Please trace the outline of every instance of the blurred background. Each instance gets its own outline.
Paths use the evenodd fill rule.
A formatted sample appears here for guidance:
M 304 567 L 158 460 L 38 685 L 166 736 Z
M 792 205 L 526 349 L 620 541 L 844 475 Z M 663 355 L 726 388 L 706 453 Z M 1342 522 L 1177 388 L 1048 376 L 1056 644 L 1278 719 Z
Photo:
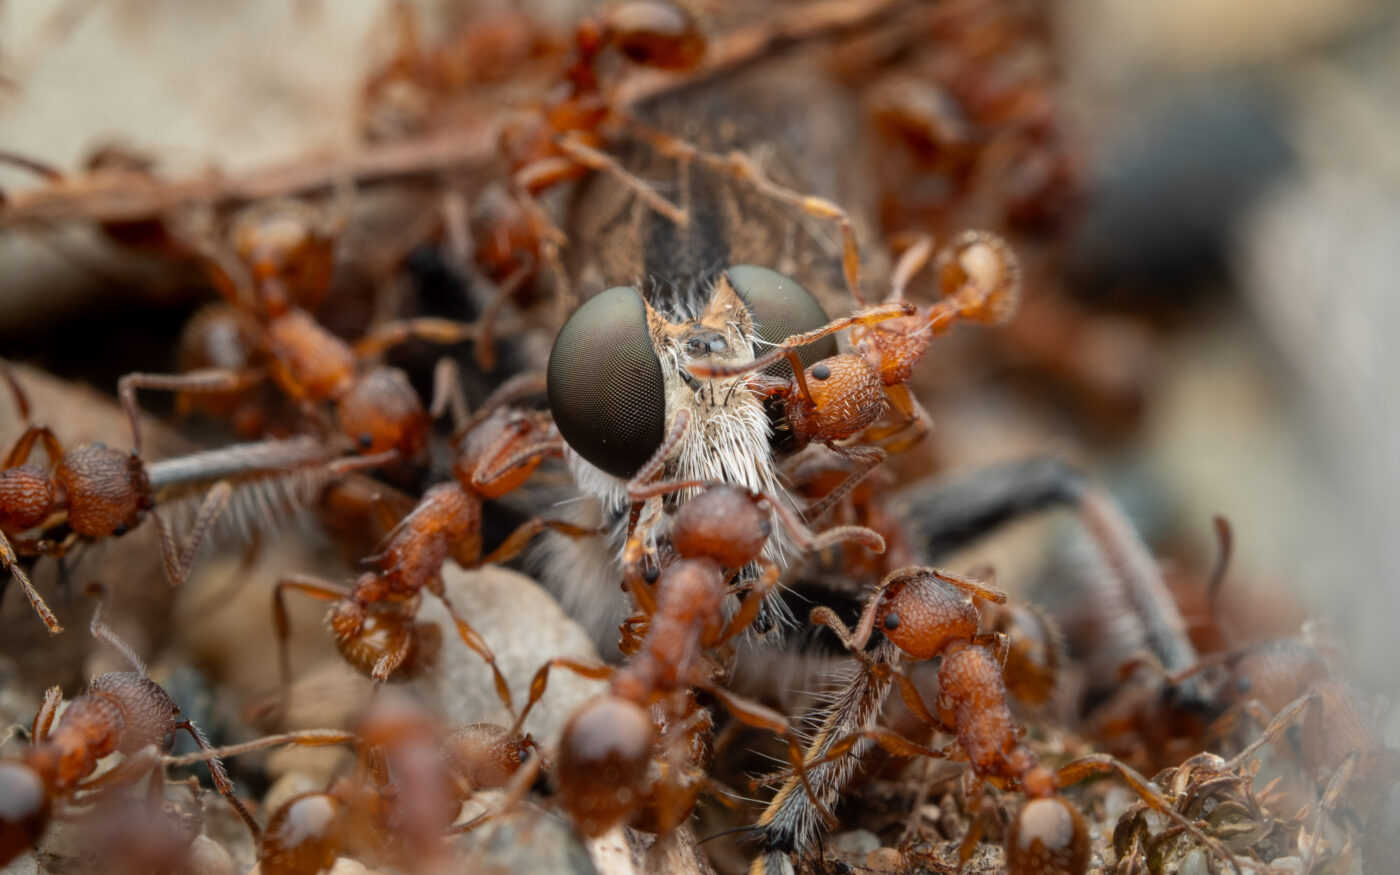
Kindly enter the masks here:
M 1064 0 L 1049 13 L 1058 110 L 1081 187 L 1066 224 L 1056 294 L 1097 327 L 1077 336 L 1065 373 L 1006 404 L 954 386 L 931 405 L 938 431 L 934 448 L 942 467 L 956 469 L 1027 453 L 1062 452 L 1087 465 L 1113 489 L 1173 570 L 1200 583 L 1216 552 L 1211 516 L 1229 518 L 1237 547 L 1224 595 L 1238 637 L 1294 634 L 1304 619 L 1324 620 L 1346 666 L 1371 692 L 1399 694 L 1400 613 L 1400 294 L 1400 8 L 1378 0 L 1286 0 L 1147 4 L 1126 0 Z M 73 173 L 101 146 L 119 143 L 156 158 L 165 176 L 244 172 L 313 155 L 337 162 L 360 142 L 365 75 L 393 49 L 389 0 L 243 0 L 9 0 L 0 5 L 0 147 Z M 119 284 L 102 277 L 103 246 L 90 231 L 67 227 L 0 235 L 0 353 L 95 383 L 103 364 L 66 345 L 74 314 L 93 313 L 143 347 L 128 363 L 168 370 L 168 346 L 186 312 L 169 286 L 125 271 Z M 1019 356 L 1039 343 L 1037 323 L 1023 319 L 1003 343 L 996 370 L 1014 386 L 1017 369 L 1050 367 L 1055 349 Z M 428 35 L 460 19 L 464 3 L 417 2 Z M 574 4 L 536 0 L 527 15 L 566 24 L 578 14 Z M 9 191 L 35 184 L 31 175 L 3 168 L 0 183 Z

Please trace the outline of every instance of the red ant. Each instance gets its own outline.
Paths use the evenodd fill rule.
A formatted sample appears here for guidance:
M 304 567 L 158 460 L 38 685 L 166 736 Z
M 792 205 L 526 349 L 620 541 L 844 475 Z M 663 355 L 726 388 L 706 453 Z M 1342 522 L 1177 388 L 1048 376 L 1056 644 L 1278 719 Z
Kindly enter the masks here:
M 63 629 L 19 564 L 19 555 L 65 555 L 79 539 L 93 540 L 124 535 L 150 514 L 159 532 L 166 575 L 173 585 L 184 581 L 205 535 L 228 501 L 233 489 L 227 481 L 217 483 L 205 496 L 185 543 L 180 545 L 155 509 L 155 498 L 146 467 L 141 459 L 139 421 L 131 415 L 134 449 L 129 454 L 98 444 L 86 444 L 66 451 L 49 427 L 31 424 L 14 444 L 0 469 L 0 561 L 19 583 L 28 600 L 53 635 Z M 50 523 L 56 514 L 63 514 L 71 534 L 59 541 L 44 537 L 22 539 L 17 536 Z M 21 416 L 29 420 L 29 401 L 6 364 L 0 370 L 9 384 Z M 53 472 L 26 463 L 37 442 L 42 444 Z
M 936 254 L 935 267 L 942 300 L 909 310 L 904 316 L 875 320 L 857 316 L 838 319 L 821 328 L 787 338 L 770 351 L 745 364 L 692 363 L 687 366 L 697 378 L 726 377 L 761 369 L 785 358 L 794 370 L 790 381 L 759 377 L 751 383 L 763 397 L 777 396 L 785 402 L 787 424 L 798 447 L 815 441 L 872 466 L 884 455 L 868 456 L 869 448 L 845 448 L 835 443 L 859 435 L 862 442 L 885 440 L 884 452 L 895 453 L 910 448 L 927 433 L 928 421 L 906 384 L 933 337 L 945 333 L 961 320 L 986 325 L 1001 325 L 1015 313 L 1020 293 L 1020 269 L 1014 253 L 1002 239 L 987 232 L 968 231 L 956 237 Z M 932 241 L 920 237 L 905 252 L 895 270 L 886 305 L 901 305 L 908 281 L 931 258 Z M 850 327 L 854 353 L 831 356 L 804 369 L 795 349 Z M 848 240 L 847 277 L 858 307 L 866 307 L 856 277 L 858 258 L 852 237 Z M 889 407 L 896 417 L 889 424 L 875 425 Z
M 212 349 L 198 353 L 216 366 L 181 375 L 131 373 L 119 379 L 119 394 L 131 417 L 137 416 L 136 390 L 147 389 L 215 395 L 217 405 L 237 405 L 242 394 L 270 378 L 290 400 L 311 406 L 333 401 L 337 430 L 364 454 L 395 452 L 402 458 L 411 458 L 425 447 L 430 418 L 403 371 L 381 365 L 361 366 L 362 361 L 415 337 L 447 345 L 476 337 L 474 326 L 436 318 L 400 320 L 384 324 L 352 346 L 326 330 L 307 310 L 323 297 L 330 278 L 331 242 L 295 204 L 275 204 L 246 212 L 232 227 L 234 259 L 212 249 L 205 253 L 207 265 L 217 287 L 237 313 L 212 321 L 207 330 L 213 338 L 242 339 L 256 322 L 258 336 L 256 349 L 235 349 L 221 360 Z M 431 415 L 438 415 L 450 399 L 448 371 L 440 368 Z
M 90 626 L 92 636 L 119 651 L 132 664 L 133 672 L 112 672 L 93 679 L 84 694 L 72 700 L 55 724 L 62 695 L 57 687 L 49 689 L 31 727 L 32 744 L 19 757 L 0 760 L 0 865 L 7 864 L 27 849 L 34 847 L 45 835 L 59 805 L 83 806 L 115 786 L 128 785 L 148 773 L 158 782 L 163 775 L 160 751 L 167 751 L 177 730 L 185 730 L 203 751 L 212 750 L 202 732 L 189 720 L 178 720 L 179 709 L 162 687 L 150 680 L 139 657 L 101 621 L 106 590 L 98 583 L 87 588 L 102 599 Z M 258 839 L 260 832 L 256 822 L 234 794 L 234 788 L 218 756 L 210 756 L 208 765 L 215 785 Z M 126 758 L 112 770 L 98 777 L 91 777 L 101 761 L 115 752 Z
M 587 677 L 608 680 L 608 691 L 581 706 L 566 723 L 557 756 L 561 801 L 580 830 L 593 837 L 630 818 L 643 817 L 647 828 L 663 833 L 679 824 L 689 813 L 704 782 L 696 767 L 710 719 L 694 698 L 696 688 L 712 693 L 740 722 L 775 732 L 797 750 L 786 718 L 762 705 L 737 697 L 717 685 L 723 669 L 710 655 L 752 624 L 767 593 L 777 583 L 780 567 L 761 555 L 776 513 L 800 550 L 817 551 L 848 540 L 879 552 L 884 542 L 876 532 L 857 527 L 841 527 L 813 534 L 783 502 L 764 493 L 694 480 L 651 483 L 689 422 L 689 411 L 680 411 L 669 437 L 628 486 L 628 497 L 637 503 L 682 490 L 706 487 L 676 511 L 669 544 L 676 557 L 660 567 L 645 561 L 642 536 L 631 536 L 624 551 L 625 579 L 644 618 L 645 636 L 625 666 L 616 668 L 565 658 L 549 661 L 536 673 L 521 720 L 544 693 L 550 668 L 566 668 Z M 754 562 L 761 570 L 738 609 L 726 623 L 722 606 L 732 591 L 726 582 Z M 662 765 L 659 780 L 648 770 L 659 751 Z
M 570 288 L 558 253 L 566 238 L 535 199 L 545 191 L 596 171 L 612 174 L 654 210 L 681 226 L 688 222 L 686 214 L 603 152 L 609 129 L 627 122 L 599 81 L 598 66 L 602 54 L 611 47 L 636 64 L 667 71 L 686 71 L 700 64 L 706 45 L 699 24 L 684 5 L 664 0 L 635 0 L 608 6 L 599 16 L 582 21 L 575 32 L 573 55 L 564 77 L 567 83 L 536 114 L 508 123 L 501 133 L 501 150 L 511 170 L 510 195 L 489 188 L 480 199 L 472 224 L 478 265 L 499 287 L 495 298 L 481 317 L 477 351 L 482 367 L 493 366 L 492 329 L 500 305 L 520 288 L 542 262 L 549 267 L 562 297 Z
M 560 521 L 532 519 L 518 527 L 491 553 L 481 556 L 482 501 L 501 497 L 519 487 L 546 458 L 561 456 L 564 444 L 547 414 L 504 407 L 505 400 L 540 389 L 539 378 L 528 375 L 503 385 L 458 436 L 453 480 L 431 487 L 409 515 L 398 522 L 371 559 L 381 570 L 364 574 L 349 588 L 308 575 L 292 575 L 276 584 L 273 614 L 278 636 L 284 702 L 291 678 L 287 646 L 291 630 L 283 595 L 290 590 L 335 603 L 328 618 L 342 656 L 357 669 L 381 683 L 400 668 L 412 673 L 431 661 L 432 627 L 414 622 L 418 596 L 425 588 L 443 601 L 463 641 L 490 665 L 501 701 L 511 707 L 510 691 L 485 640 L 448 602 L 439 577 L 443 563 L 449 556 L 467 568 L 505 561 L 518 554 L 533 537 L 546 527 L 577 538 L 594 532 Z
M 365 858 L 401 865 L 414 860 L 416 870 L 428 870 L 422 863 L 442 855 L 441 840 L 450 833 L 464 832 L 476 826 L 486 814 L 454 828 L 453 823 L 463 803 L 479 790 L 506 789 L 508 797 L 522 793 L 539 770 L 539 748 L 531 736 L 493 724 L 477 723 L 448 729 L 408 697 L 380 696 L 352 732 L 333 730 L 301 730 L 167 760 L 168 764 L 183 765 L 217 756 L 227 757 L 285 744 L 311 746 L 352 743 L 358 755 L 354 774 L 335 780 L 326 791 L 297 794 L 271 813 L 259 847 L 259 866 L 265 875 L 312 875 L 329 870 L 335 859 L 348 851 Z
M 973 580 L 918 566 L 891 573 L 870 598 L 853 633 L 826 607 L 812 610 L 812 623 L 831 627 L 864 668 L 835 701 L 803 759 L 798 778 L 788 780 L 755 827 L 764 849 L 750 871 L 756 875 L 792 872 L 789 855 L 808 853 L 855 765 L 849 755 L 860 753 L 871 741 L 900 756 L 965 757 L 977 779 L 1024 792 L 1029 798 L 1009 827 L 1005 842 L 1006 864 L 1011 875 L 1083 875 L 1089 864 L 1089 836 L 1080 813 L 1060 794 L 1060 788 L 1103 771 L 1119 773 L 1146 802 L 1233 864 L 1230 854 L 1183 817 L 1140 775 L 1118 760 L 1096 755 L 1072 762 L 1055 772 L 1046 766 L 1021 741 L 1007 704 L 1007 689 L 1002 676 L 1005 644 L 997 635 L 981 633 L 974 598 L 1004 604 L 1006 597 Z M 870 726 L 893 680 L 907 706 L 928 724 L 956 736 L 956 744 L 942 750 L 926 748 L 885 729 Z M 937 712 L 930 711 L 897 662 L 901 654 L 917 661 L 940 658 Z M 962 843 L 964 863 L 981 833 L 976 824 Z M 877 629 L 885 638 L 871 654 L 864 651 Z

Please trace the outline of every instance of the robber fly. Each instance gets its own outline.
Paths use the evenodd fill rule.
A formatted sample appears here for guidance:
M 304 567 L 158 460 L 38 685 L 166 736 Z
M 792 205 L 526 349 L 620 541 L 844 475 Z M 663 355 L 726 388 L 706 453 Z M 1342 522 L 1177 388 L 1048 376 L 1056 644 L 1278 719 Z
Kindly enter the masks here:
M 842 240 L 835 225 L 770 198 L 751 182 L 674 154 L 638 136 L 617 148 L 624 166 L 684 211 L 683 224 L 661 214 L 626 186 L 600 173 L 579 190 L 568 212 L 575 291 L 586 299 L 557 335 L 549 362 L 547 395 L 556 423 L 569 445 L 568 464 L 588 507 L 577 511 L 587 525 L 611 525 L 617 536 L 609 543 L 549 543 L 539 562 L 567 608 L 605 642 L 627 608 L 617 593 L 618 554 L 631 513 L 625 485 L 661 445 L 680 410 L 690 411 L 690 425 L 667 460 L 661 478 L 725 482 L 786 498 L 774 448 L 777 411 L 745 387 L 751 375 L 699 380 L 686 367 L 689 363 L 743 364 L 789 336 L 821 327 L 852 307 L 842 288 Z M 842 190 L 838 168 L 852 165 L 855 110 L 833 83 L 822 102 L 809 99 L 822 74 L 803 64 L 788 61 L 673 94 L 634 112 L 647 129 L 714 153 L 741 151 L 778 185 L 853 207 L 853 192 Z M 635 522 L 651 546 L 663 549 L 670 511 L 687 496 L 683 493 L 647 501 Z M 764 556 L 782 566 L 793 554 L 780 526 L 775 526 Z M 805 366 L 838 352 L 830 336 L 798 351 Z M 769 372 L 781 375 L 789 366 L 779 362 Z M 763 617 L 759 625 L 771 627 L 775 617 Z

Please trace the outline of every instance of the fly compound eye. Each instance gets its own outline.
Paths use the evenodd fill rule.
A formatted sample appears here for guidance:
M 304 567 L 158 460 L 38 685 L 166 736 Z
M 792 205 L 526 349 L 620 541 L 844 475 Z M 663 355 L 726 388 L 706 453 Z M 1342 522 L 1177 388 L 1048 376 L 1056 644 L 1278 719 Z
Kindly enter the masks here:
M 665 427 L 665 397 L 661 366 L 650 340 L 644 302 L 636 289 L 618 286 L 604 291 L 587 300 L 565 323 L 554 343 L 547 371 L 547 399 L 559 431 L 570 447 L 589 463 L 619 478 L 631 478 L 663 442 Z
M 757 356 L 766 350 L 767 344 L 775 344 L 791 336 L 807 332 L 826 325 L 830 320 L 815 297 L 796 281 L 770 269 L 751 265 L 729 267 L 727 272 L 731 285 L 748 308 L 754 320 L 757 336 L 766 343 L 754 351 Z M 796 350 L 805 368 L 837 354 L 838 350 L 834 336 L 830 336 Z M 791 376 L 789 364 L 779 360 L 765 369 L 764 373 L 780 377 Z

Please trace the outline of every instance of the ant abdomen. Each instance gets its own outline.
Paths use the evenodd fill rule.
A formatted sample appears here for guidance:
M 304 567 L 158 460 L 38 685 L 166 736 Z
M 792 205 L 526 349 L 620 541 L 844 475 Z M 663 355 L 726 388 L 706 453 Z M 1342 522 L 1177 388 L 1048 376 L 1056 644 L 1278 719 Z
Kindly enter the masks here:
M 1008 875 L 1078 875 L 1088 870 L 1090 859 L 1089 839 L 1083 818 L 1073 805 L 1060 796 L 1029 799 L 1009 825 L 1005 845 Z
M 151 489 L 143 467 L 138 459 L 128 454 L 97 444 L 79 446 L 67 452 L 55 467 L 54 479 L 67 494 L 68 523 L 78 535 L 90 537 L 105 537 L 134 528 L 140 521 L 142 512 L 150 506 Z
M 559 748 L 558 773 L 563 805 L 580 831 L 589 836 L 597 836 L 626 819 L 640 804 L 647 788 L 649 767 L 656 731 L 645 709 L 632 701 L 616 696 L 600 696 L 582 705 L 565 726 Z
M 672 539 L 675 550 L 683 558 L 709 557 L 730 570 L 742 568 L 759 555 L 772 529 L 768 511 L 757 506 L 742 490 L 725 486 L 713 486 L 683 505 L 676 515 L 673 527 Z
M 341 827 L 342 804 L 329 793 L 313 792 L 299 795 L 289 800 L 273 814 L 264 831 L 259 866 L 263 875 L 312 875 L 329 870 L 333 866 L 342 844 Z
M 47 829 L 51 814 L 50 794 L 44 780 L 36 770 L 24 763 L 12 761 L 0 761 L 0 866 L 6 865 L 38 842 Z

